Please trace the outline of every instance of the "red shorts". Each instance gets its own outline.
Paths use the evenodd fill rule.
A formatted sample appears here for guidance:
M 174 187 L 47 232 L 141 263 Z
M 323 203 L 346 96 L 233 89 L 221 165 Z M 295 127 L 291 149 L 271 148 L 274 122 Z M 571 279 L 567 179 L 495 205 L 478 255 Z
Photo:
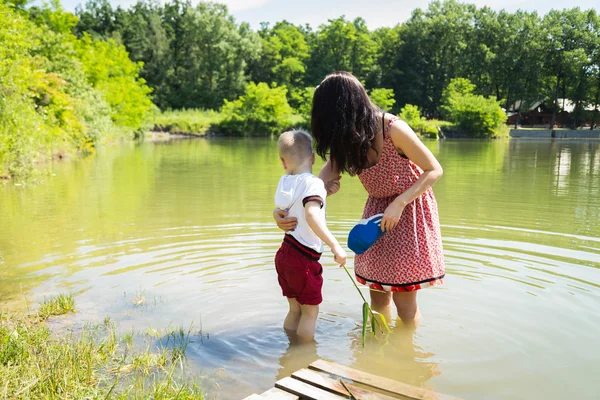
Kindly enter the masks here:
M 322 301 L 321 291 L 323 282 L 322 273 L 322 267 L 319 262 L 320 254 L 309 248 L 303 245 L 290 235 L 285 235 L 284 241 L 277 253 L 275 259 L 275 264 L 278 275 L 278 280 L 282 290 L 283 296 L 290 298 L 295 298 L 301 305 L 319 305 Z

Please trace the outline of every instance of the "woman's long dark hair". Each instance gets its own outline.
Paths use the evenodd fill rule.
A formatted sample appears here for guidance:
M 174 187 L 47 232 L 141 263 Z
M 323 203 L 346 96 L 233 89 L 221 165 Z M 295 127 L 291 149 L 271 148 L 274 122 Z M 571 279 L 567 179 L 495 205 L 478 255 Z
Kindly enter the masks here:
M 380 128 L 380 122 L 381 110 L 372 103 L 363 86 L 356 77 L 347 72 L 335 72 L 327 76 L 316 89 L 313 99 L 311 118 L 311 129 L 316 145 L 316 151 L 318 155 L 325 159 L 328 155 L 340 172 L 347 172 L 351 175 L 357 175 L 368 166 L 368 154 L 376 134 Z

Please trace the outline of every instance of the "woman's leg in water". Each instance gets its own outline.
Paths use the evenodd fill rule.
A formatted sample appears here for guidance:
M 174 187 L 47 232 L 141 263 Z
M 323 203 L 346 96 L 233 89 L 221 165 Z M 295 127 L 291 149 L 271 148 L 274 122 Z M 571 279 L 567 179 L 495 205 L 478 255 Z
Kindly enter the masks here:
M 420 311 L 417 302 L 417 291 L 412 291 L 408 292 L 393 292 L 393 300 L 396 306 L 397 310 L 397 314 L 400 319 L 406 324 L 415 324 L 421 317 Z
M 391 310 L 392 296 L 391 292 L 385 292 L 373 290 L 370 290 L 371 309 L 381 314 L 385 317 L 387 321 L 391 321 Z

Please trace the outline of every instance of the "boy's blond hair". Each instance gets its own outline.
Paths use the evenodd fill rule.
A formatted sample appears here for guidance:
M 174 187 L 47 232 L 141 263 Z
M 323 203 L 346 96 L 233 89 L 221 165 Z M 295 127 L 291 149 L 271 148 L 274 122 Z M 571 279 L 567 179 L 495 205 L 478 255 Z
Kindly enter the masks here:
M 297 164 L 301 164 L 307 160 L 312 158 L 313 154 L 312 139 L 311 135 L 305 131 L 301 130 L 294 130 L 285 132 L 279 137 L 278 144 L 279 153 L 281 157 L 287 160 L 295 162 Z

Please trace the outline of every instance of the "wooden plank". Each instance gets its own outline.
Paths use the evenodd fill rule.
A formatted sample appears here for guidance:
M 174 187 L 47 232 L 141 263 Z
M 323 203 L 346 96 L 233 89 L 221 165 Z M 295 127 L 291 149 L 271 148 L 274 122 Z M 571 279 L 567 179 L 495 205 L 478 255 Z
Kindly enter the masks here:
M 312 385 L 347 398 L 349 394 L 339 380 L 332 379 L 330 376 L 324 373 L 306 369 L 302 369 L 292 374 L 292 377 Z M 397 397 L 391 397 L 383 394 L 377 393 L 346 383 L 345 384 L 355 398 L 363 400 L 397 400 Z
M 277 388 L 273 388 L 261 394 L 261 398 L 263 399 L 280 400 L 298 400 L 298 396 L 295 395 Z
M 341 400 L 341 397 L 296 379 L 290 377 L 286 377 L 276 382 L 275 387 L 289 392 L 298 396 L 304 400 Z
M 260 396 L 262 395 L 255 394 L 253 394 L 243 399 L 244 400 L 264 400 L 264 397 Z
M 309 368 L 325 372 L 342 377 L 350 379 L 355 382 L 359 383 L 394 394 L 418 400 L 437 400 L 441 398 L 449 400 L 458 400 L 457 398 L 445 395 L 441 395 L 429 390 L 415 387 L 407 384 L 361 371 L 322 360 L 317 360 L 310 365 Z

